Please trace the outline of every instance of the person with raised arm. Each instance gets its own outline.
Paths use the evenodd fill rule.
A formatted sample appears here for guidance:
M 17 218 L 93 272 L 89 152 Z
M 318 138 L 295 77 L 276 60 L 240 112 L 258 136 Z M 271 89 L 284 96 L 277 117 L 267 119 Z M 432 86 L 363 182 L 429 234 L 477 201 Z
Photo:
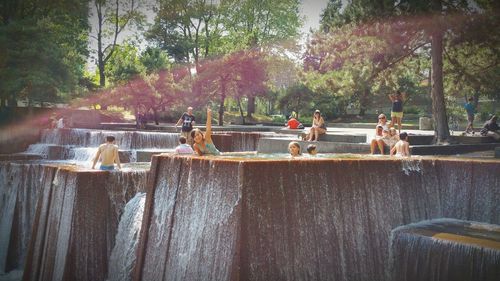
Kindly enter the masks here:
M 211 122 L 211 109 L 207 107 L 207 112 L 206 131 L 204 134 L 200 129 L 196 128 L 191 131 L 191 136 L 194 142 L 193 148 L 196 153 L 201 156 L 206 155 L 220 155 L 219 150 L 215 146 L 211 138 L 212 133 Z
M 398 125 L 398 130 L 400 134 L 401 132 L 402 127 L 403 109 L 403 104 L 406 99 L 406 94 L 398 90 L 395 94 L 393 94 L 389 95 L 389 99 L 390 99 L 392 103 L 391 116 L 391 122 L 390 127 L 395 127 L 396 122 Z

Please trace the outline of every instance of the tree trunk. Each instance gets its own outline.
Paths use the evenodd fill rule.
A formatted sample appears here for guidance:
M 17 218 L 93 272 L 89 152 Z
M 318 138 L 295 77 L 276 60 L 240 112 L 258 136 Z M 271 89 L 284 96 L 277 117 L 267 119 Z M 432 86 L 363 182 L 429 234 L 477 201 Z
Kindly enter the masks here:
M 223 120 L 224 108 L 225 96 L 224 94 L 221 98 L 219 106 L 219 123 L 218 121 L 219 126 L 223 126 Z
M 435 127 L 435 143 L 440 143 L 447 142 L 450 136 L 444 96 L 443 83 L 443 31 L 438 29 L 432 32 L 431 45 L 432 71 L 432 78 L 431 82 L 432 86 L 431 94 L 432 102 L 432 110 Z
M 155 125 L 159 125 L 158 115 L 158 111 L 154 108 L 152 108 L 153 112 L 153 116 L 155 124 Z
M 250 117 L 251 117 L 254 112 L 255 114 L 255 97 L 248 97 L 247 110 L 247 116 Z
M 369 98 L 370 94 L 370 90 L 369 88 L 365 88 L 362 93 L 362 94 L 360 98 L 360 105 L 359 116 L 364 116 L 368 107 Z
M 246 123 L 245 118 L 241 104 L 241 100 L 239 96 L 237 99 L 237 100 L 240 113 L 242 120 L 242 124 L 245 125 Z
M 99 48 L 98 54 L 99 52 L 98 59 L 99 78 L 99 84 L 101 88 L 104 88 L 105 84 L 105 64 L 103 59 L 103 55 L 100 50 L 101 48 L 99 45 L 98 50 Z
M 225 91 L 226 91 L 225 85 L 226 84 L 222 83 L 221 88 L 221 96 L 219 108 L 219 126 L 223 126 L 223 122 L 224 106 L 225 99 L 226 95 Z

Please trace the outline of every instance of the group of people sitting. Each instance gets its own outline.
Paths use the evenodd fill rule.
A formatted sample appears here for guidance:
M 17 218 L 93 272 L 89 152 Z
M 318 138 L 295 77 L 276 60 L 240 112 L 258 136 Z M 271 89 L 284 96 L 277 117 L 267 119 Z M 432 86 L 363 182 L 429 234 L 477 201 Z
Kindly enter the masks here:
M 385 154 L 384 146 L 388 146 L 390 155 L 405 156 L 410 156 L 408 138 L 408 134 L 405 132 L 398 134 L 392 123 L 389 126 L 387 123 L 387 117 L 383 114 L 378 115 L 378 122 L 375 130 L 375 134 L 370 144 L 370 153 L 374 154 L 377 148 L 380 152 L 381 156 Z

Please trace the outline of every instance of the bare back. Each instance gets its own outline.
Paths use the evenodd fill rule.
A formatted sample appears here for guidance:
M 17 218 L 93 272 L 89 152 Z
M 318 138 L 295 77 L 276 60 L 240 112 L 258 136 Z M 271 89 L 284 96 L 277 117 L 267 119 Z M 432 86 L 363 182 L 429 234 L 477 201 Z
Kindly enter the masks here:
M 405 141 L 401 140 L 399 140 L 395 145 L 393 149 L 395 150 L 397 156 L 410 156 L 409 147 L 409 143 Z
M 101 161 L 101 165 L 109 166 L 114 165 L 115 162 L 118 158 L 118 148 L 115 144 L 106 143 L 99 146 L 98 153 L 100 153 Z M 116 163 L 119 163 L 119 159 L 118 162 Z

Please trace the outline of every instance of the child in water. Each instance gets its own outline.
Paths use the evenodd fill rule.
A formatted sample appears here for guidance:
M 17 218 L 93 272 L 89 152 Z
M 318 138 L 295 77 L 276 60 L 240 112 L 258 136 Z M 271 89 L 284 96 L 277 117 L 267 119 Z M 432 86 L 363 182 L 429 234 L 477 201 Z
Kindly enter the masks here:
M 191 131 L 191 136 L 194 142 L 193 146 L 194 150 L 199 156 L 208 155 L 220 155 L 219 150 L 215 146 L 211 138 L 212 131 L 211 126 L 211 109 L 207 107 L 207 112 L 206 131 L 204 135 L 201 130 L 197 128 Z
M 289 152 L 292 157 L 301 156 L 301 148 L 299 143 L 294 141 L 293 141 L 289 143 L 288 148 Z
M 175 153 L 178 154 L 193 154 L 194 152 L 190 145 L 186 144 L 187 140 L 184 136 L 180 136 L 179 139 L 179 144 L 175 149 Z
M 317 154 L 317 149 L 316 145 L 312 144 L 309 144 L 307 147 L 307 153 L 308 151 L 309 155 L 314 156 Z
M 114 144 L 115 142 L 115 136 L 106 136 L 106 143 L 100 145 L 93 160 L 92 169 L 95 169 L 95 166 L 99 158 L 101 158 L 100 170 L 114 170 L 114 164 L 115 162 L 120 170 L 121 167 L 120 161 L 118 153 L 118 146 Z
M 405 132 L 404 132 L 399 135 L 400 139 L 394 146 L 391 150 L 390 153 L 391 157 L 395 153 L 396 156 L 403 156 L 410 157 L 409 145 L 408 138 L 408 134 Z

